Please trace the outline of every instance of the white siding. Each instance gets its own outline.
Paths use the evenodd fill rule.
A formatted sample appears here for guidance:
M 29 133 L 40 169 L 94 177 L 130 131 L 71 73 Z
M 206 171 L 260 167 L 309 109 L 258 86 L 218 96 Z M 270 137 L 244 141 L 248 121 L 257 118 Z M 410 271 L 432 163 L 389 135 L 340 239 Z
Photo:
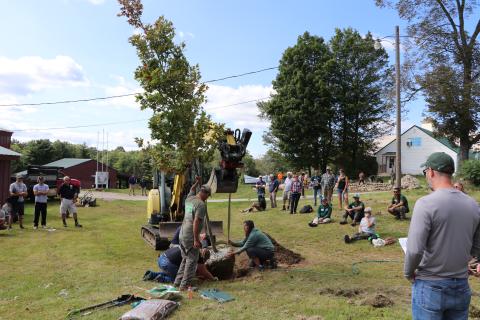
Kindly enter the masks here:
M 401 156 L 402 174 L 410 174 L 417 175 L 422 174 L 423 169 L 419 166 L 424 163 L 430 154 L 437 152 L 445 152 L 453 158 L 455 163 L 455 170 L 457 169 L 458 157 L 457 153 L 429 135 L 417 127 L 414 126 L 402 134 L 401 149 Z M 389 152 L 396 152 L 396 139 L 394 141 L 381 150 L 376 154 L 377 162 L 380 168 L 382 159 L 382 155 Z M 415 138 L 420 138 L 421 142 L 419 146 L 407 146 L 407 141 L 411 141 Z

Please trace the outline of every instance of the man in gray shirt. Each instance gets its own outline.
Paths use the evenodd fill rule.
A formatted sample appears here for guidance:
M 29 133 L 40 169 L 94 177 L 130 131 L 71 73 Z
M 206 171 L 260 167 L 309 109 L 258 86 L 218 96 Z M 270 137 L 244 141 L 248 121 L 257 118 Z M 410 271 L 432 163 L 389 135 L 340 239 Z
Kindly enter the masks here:
M 10 196 L 13 209 L 12 211 L 12 215 L 10 215 L 9 229 L 13 228 L 12 227 L 13 220 L 13 214 L 18 216 L 19 225 L 21 229 L 24 229 L 23 223 L 24 211 L 24 198 L 28 196 L 27 189 L 26 185 L 23 182 L 23 175 L 17 173 L 16 178 L 16 182 L 12 183 L 9 188 Z
M 468 280 L 468 262 L 472 256 L 478 257 L 480 250 L 480 211 L 476 201 L 463 193 L 453 188 L 452 177 L 454 170 L 454 160 L 443 151 L 431 154 L 423 165 L 426 179 L 430 187 L 434 192 L 418 200 L 415 205 L 408 235 L 407 248 L 404 269 L 405 277 L 413 283 L 412 290 L 412 311 L 413 319 L 468 319 L 468 313 L 471 295 Z
M 200 188 L 200 192 L 195 195 L 195 190 L 200 182 L 200 177 L 196 177 L 196 181 L 191 188 L 188 196 L 185 202 L 185 215 L 182 224 L 179 237 L 179 242 L 181 251 L 182 259 L 174 284 L 177 287 L 181 290 L 186 290 L 191 284 L 191 282 L 196 273 L 198 259 L 199 257 L 199 249 L 202 247 L 200 238 L 200 234 L 203 230 L 206 218 L 207 210 L 205 202 L 212 192 L 208 185 L 204 185 Z

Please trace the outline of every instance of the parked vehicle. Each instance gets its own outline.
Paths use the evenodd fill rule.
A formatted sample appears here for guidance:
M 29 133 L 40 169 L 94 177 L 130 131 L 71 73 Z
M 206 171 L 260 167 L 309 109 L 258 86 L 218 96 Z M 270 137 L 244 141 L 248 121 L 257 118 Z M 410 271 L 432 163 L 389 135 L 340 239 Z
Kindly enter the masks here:
M 52 198 L 57 196 L 57 191 L 63 183 L 63 177 L 65 176 L 62 171 L 63 167 L 46 166 L 36 165 L 31 165 L 27 167 L 27 173 L 24 178 L 24 182 L 27 186 L 28 193 L 31 200 L 34 200 L 33 187 L 37 182 L 38 177 L 42 175 L 45 179 L 45 183 L 49 186 L 49 191 L 48 196 Z M 79 191 L 81 186 L 81 182 L 77 179 L 71 178 L 71 184 L 79 188 Z

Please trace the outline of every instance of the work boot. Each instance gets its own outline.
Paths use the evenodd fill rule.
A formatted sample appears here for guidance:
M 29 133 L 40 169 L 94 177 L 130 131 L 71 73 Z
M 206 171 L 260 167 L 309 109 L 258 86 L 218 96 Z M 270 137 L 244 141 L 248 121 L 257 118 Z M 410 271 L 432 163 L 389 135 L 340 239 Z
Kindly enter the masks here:
M 353 227 L 357 225 L 357 224 L 358 223 L 354 222 L 352 223 L 351 224 L 352 228 Z
M 345 243 L 347 244 L 351 243 L 351 240 L 349 236 L 347 235 L 345 235 L 344 238 Z
M 78 223 L 75 223 L 75 227 L 80 228 L 82 228 L 82 225 Z
M 342 222 L 341 220 L 339 224 L 343 225 L 347 224 L 347 220 L 345 218 Z

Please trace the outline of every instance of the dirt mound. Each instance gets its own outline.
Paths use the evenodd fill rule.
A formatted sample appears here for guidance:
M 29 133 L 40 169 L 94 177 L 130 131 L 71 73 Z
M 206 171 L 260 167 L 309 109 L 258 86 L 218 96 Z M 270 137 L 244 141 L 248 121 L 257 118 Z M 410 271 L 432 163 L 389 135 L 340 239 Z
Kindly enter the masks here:
M 206 264 L 209 271 L 221 280 L 244 277 L 250 274 L 252 270 L 249 265 L 250 261 L 246 253 L 244 252 L 235 257 L 228 257 L 229 248 L 220 248 L 217 253 L 211 252 L 211 256 Z M 275 257 L 278 264 L 288 265 L 289 266 L 298 263 L 304 259 L 301 255 L 290 250 L 280 245 L 277 241 L 267 234 L 267 235 L 271 240 L 275 248 Z
M 420 188 L 420 183 L 418 179 L 410 175 L 406 175 L 401 178 L 401 188 L 403 189 L 407 189 L 407 190 Z
M 318 291 L 319 294 L 324 295 L 329 294 L 327 295 L 342 296 L 347 298 L 351 298 L 359 295 L 365 292 L 361 289 L 357 288 L 341 289 L 327 288 L 323 288 Z
M 266 234 L 272 242 L 275 248 L 275 257 L 278 263 L 283 264 L 290 265 L 297 264 L 303 260 L 305 259 L 301 256 L 301 255 L 290 250 L 284 247 L 268 234 Z
M 375 308 L 381 308 L 393 306 L 394 302 L 389 298 L 386 296 L 382 294 L 376 294 L 375 296 L 366 298 L 363 302 L 362 305 L 369 305 L 374 307 Z

